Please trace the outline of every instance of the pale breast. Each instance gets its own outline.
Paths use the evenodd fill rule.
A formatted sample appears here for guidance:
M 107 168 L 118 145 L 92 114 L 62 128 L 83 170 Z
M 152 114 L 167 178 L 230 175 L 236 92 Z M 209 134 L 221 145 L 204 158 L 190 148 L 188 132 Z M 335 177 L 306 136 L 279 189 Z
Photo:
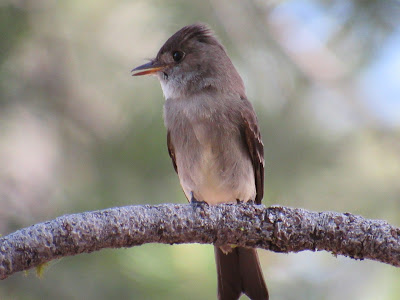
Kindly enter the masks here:
M 231 115 L 224 114 L 222 107 L 217 110 L 209 109 L 204 101 L 200 102 L 184 103 L 172 100 L 168 100 L 165 105 L 164 116 L 166 125 L 171 135 L 171 139 L 174 146 L 179 179 L 186 196 L 190 200 L 192 191 L 197 201 L 204 201 L 210 204 L 254 200 L 256 193 L 254 173 L 251 161 L 238 127 Z

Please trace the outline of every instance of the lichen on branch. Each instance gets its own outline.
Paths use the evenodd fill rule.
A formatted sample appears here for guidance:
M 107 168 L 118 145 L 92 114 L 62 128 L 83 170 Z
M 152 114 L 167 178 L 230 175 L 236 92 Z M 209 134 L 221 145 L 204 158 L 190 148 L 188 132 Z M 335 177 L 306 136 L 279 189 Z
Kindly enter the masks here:
M 357 259 L 370 259 L 400 267 L 400 229 L 390 225 L 385 221 L 367 219 L 347 213 L 325 212 L 313 212 L 302 209 L 283 207 L 266 207 L 262 205 L 250 205 L 244 204 L 236 205 L 224 204 L 215 206 L 182 204 L 152 205 L 118 207 L 104 210 L 62 216 L 53 220 L 33 225 L 0 238 L 0 279 L 4 279 L 16 272 L 32 268 L 57 258 L 95 251 L 105 248 L 113 248 L 130 247 L 150 243 L 178 244 L 185 243 L 196 243 L 222 245 L 229 244 L 260 248 L 277 252 L 297 252 L 305 250 L 318 251 L 324 250 L 337 255 L 342 255 Z

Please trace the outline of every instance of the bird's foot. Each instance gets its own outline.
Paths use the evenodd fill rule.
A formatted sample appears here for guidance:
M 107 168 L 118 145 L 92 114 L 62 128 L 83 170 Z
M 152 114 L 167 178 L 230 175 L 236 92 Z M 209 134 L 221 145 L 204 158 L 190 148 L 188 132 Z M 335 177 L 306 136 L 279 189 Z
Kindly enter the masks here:
M 199 206 L 208 205 L 205 201 L 200 201 L 195 198 L 193 192 L 191 192 L 191 196 L 190 203 L 192 206 L 197 206 L 195 207 Z
M 238 199 L 236 199 L 236 204 L 243 205 L 253 205 L 256 203 L 252 200 L 245 201 Z

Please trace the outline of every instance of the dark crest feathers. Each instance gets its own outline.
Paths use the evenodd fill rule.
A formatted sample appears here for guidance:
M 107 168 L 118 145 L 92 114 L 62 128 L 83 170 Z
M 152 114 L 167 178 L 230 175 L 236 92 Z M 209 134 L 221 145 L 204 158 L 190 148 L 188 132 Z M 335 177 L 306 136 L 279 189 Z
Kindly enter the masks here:
M 195 39 L 199 42 L 222 47 L 216 38 L 214 33 L 207 25 L 200 23 L 189 25 L 184 27 L 178 31 L 167 40 L 160 50 L 158 54 L 159 55 L 168 51 L 171 51 L 181 47 L 181 45 L 185 44 L 187 41 Z

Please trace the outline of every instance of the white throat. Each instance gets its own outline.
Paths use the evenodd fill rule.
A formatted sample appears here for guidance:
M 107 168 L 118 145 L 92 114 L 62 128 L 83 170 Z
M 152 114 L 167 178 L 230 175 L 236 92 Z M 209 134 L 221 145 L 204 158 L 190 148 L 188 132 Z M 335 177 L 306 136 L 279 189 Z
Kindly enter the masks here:
M 165 100 L 176 97 L 179 92 L 174 86 L 174 84 L 170 81 L 160 80 L 161 87 L 164 95 Z

